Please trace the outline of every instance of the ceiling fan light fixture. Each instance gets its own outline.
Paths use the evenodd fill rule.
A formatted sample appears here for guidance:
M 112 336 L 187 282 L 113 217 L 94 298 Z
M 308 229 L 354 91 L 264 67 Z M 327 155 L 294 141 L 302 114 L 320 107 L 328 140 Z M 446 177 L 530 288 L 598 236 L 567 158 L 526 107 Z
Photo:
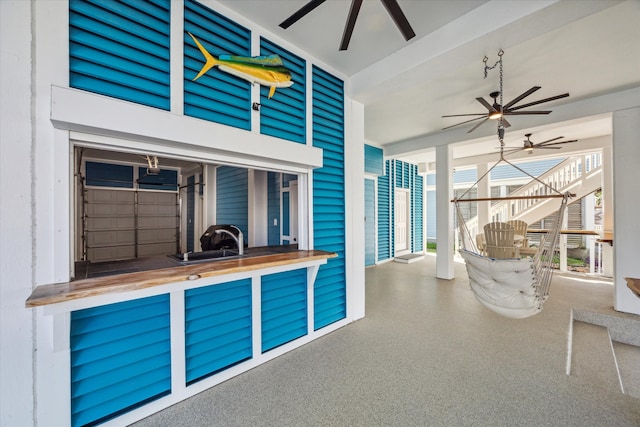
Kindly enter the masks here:
M 496 120 L 501 118 L 502 117 L 502 113 L 500 111 L 496 111 L 489 114 L 488 118 L 491 119 Z

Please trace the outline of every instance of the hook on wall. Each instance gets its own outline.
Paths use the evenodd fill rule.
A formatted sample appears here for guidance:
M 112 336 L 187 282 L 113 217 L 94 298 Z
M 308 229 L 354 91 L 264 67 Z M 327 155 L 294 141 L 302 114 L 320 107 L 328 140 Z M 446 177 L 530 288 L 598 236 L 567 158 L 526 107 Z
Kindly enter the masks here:
M 261 104 L 256 102 L 255 101 L 252 105 L 252 109 L 255 111 L 259 111 Z

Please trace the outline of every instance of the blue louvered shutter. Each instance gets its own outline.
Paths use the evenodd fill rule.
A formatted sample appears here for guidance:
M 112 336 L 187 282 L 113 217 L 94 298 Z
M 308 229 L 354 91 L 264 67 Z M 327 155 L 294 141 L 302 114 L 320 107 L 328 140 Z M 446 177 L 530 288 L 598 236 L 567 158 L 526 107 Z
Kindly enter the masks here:
M 262 352 L 265 352 L 307 334 L 307 268 L 261 276 L 261 305 L 262 327 Z
M 217 167 L 216 174 L 216 224 L 232 224 L 237 226 L 243 232 L 244 236 L 248 236 L 248 169 L 226 166 Z
M 388 167 L 389 163 L 387 161 L 386 165 L 387 169 L 387 173 L 383 176 L 378 177 L 378 231 L 377 237 L 378 245 L 378 261 L 386 260 L 390 258 L 390 205 L 389 174 Z
M 313 146 L 323 149 L 323 167 L 313 171 L 313 208 L 314 248 L 337 253 L 338 257 L 329 259 L 327 264 L 320 267 L 314 286 L 314 326 L 316 330 L 336 321 L 346 317 L 345 245 L 344 148 L 344 86 L 341 80 L 314 66 L 313 71 Z
M 269 100 L 268 95 L 270 88 L 263 85 L 260 90 L 260 133 L 299 143 L 306 143 L 306 91 L 305 87 L 306 79 L 306 64 L 305 60 L 287 51 L 265 39 L 261 37 L 261 55 L 279 55 L 283 61 L 286 68 L 290 70 L 294 84 L 290 87 L 277 89 L 273 97 Z
M 162 295 L 71 312 L 70 344 L 71 358 L 71 412 L 72 426 L 94 425 L 170 393 L 171 389 L 171 376 L 169 294 Z
M 390 230 L 389 253 L 390 258 L 395 257 L 395 189 L 398 185 L 398 177 L 397 170 L 399 170 L 397 161 L 387 161 L 387 165 L 390 182 L 389 189 L 389 203 L 390 207 L 389 230 Z
M 69 0 L 69 36 L 70 86 L 76 88 L 165 110 L 170 110 L 170 0 L 137 1 L 89 0 Z
M 252 357 L 252 331 L 251 278 L 189 290 L 185 291 L 185 344 L 186 366 L 186 380 L 189 384 L 214 374 Z
M 402 162 L 398 160 L 395 160 L 394 163 L 394 189 L 397 188 L 402 188 L 403 178 L 403 171 Z
M 365 144 L 364 148 L 365 168 L 365 173 L 369 173 L 379 175 L 384 175 L 383 164 L 383 150 L 379 148 L 368 145 Z
M 375 180 L 371 179 L 364 179 L 364 198 L 365 220 L 365 266 L 375 265 L 375 242 L 376 238 L 375 221 Z
M 184 115 L 189 116 L 246 130 L 251 130 L 251 84 L 247 81 L 219 70 L 215 66 L 197 80 L 193 81 L 206 61 L 188 32 L 193 34 L 212 56 L 217 57 L 222 54 L 228 54 L 240 56 L 251 56 L 251 32 L 245 28 L 203 5 L 193 0 L 184 0 Z

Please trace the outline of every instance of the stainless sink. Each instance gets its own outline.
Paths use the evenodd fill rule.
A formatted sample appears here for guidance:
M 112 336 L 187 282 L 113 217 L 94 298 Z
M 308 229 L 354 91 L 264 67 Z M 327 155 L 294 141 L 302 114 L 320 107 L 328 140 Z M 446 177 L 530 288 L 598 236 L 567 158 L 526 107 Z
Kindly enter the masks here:
M 208 262 L 217 260 L 232 259 L 240 257 L 237 250 L 227 249 L 221 249 L 219 250 L 213 250 L 191 253 L 183 253 L 168 255 L 168 256 L 184 265 L 187 265 L 197 263 Z

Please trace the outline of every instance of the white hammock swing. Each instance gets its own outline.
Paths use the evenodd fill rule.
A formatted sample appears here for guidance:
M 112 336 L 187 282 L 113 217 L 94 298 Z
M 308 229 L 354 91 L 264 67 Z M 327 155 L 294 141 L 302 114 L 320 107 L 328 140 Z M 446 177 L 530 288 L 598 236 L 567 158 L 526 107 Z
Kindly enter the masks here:
M 553 272 L 552 265 L 555 250 L 558 245 L 562 221 L 569 197 L 576 196 L 569 193 L 562 193 L 504 159 L 502 147 L 499 161 L 495 164 L 466 191 L 458 198 L 451 201 L 455 203 L 461 244 L 460 254 L 465 261 L 471 288 L 476 298 L 486 307 L 501 315 L 512 318 L 525 318 L 541 312 L 543 304 L 548 297 Z M 476 246 L 475 240 L 468 229 L 460 208 L 460 203 L 497 200 L 542 199 L 562 198 L 561 205 L 556 213 L 552 228 L 541 239 L 539 247 L 533 257 L 521 258 L 497 259 L 482 255 Z M 507 163 L 526 175 L 539 182 L 556 194 L 514 197 L 492 198 L 463 198 L 469 191 L 501 162 Z
M 562 193 L 508 161 L 504 157 L 504 143 L 505 123 L 503 107 L 503 69 L 502 56 L 504 52 L 500 50 L 498 54 L 499 60 L 491 67 L 487 65 L 488 57 L 483 58 L 485 80 L 489 71 L 499 65 L 499 96 L 498 137 L 500 144 L 500 159 L 462 195 L 452 201 L 456 206 L 457 218 L 462 249 L 458 250 L 465 261 L 471 289 L 478 300 L 486 307 L 501 315 L 512 318 L 526 318 L 540 312 L 549 294 L 549 288 L 553 273 L 552 264 L 559 238 L 562 222 L 569 197 L 575 197 L 574 193 Z M 549 198 L 562 198 L 562 202 L 558 210 L 552 227 L 547 234 L 542 236 L 539 247 L 532 258 L 521 258 L 498 259 L 485 256 L 480 253 L 467 227 L 460 208 L 460 203 L 497 200 L 536 199 L 546 199 Z M 543 185 L 548 191 L 543 195 L 495 198 L 464 198 L 469 191 L 503 161 Z M 485 118 L 480 123 L 489 119 Z

